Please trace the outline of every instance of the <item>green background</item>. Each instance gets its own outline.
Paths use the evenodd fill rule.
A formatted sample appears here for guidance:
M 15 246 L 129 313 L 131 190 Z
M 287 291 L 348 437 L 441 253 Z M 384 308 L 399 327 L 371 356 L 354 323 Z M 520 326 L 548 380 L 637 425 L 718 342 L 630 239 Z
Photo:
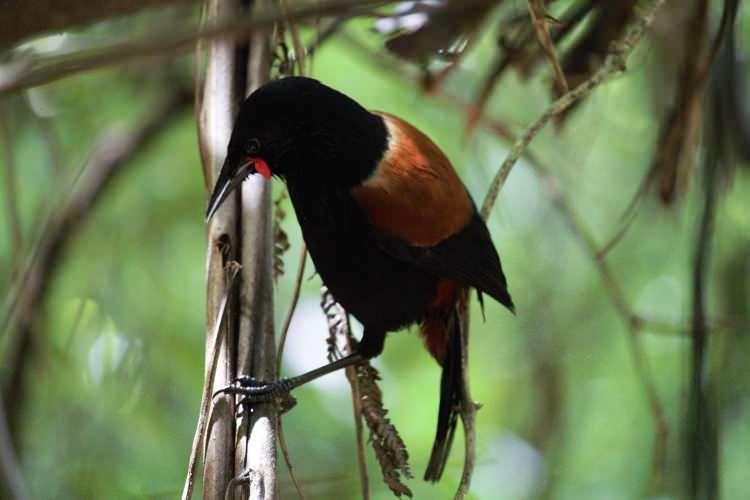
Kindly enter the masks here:
M 28 368 L 21 423 L 20 456 L 35 498 L 175 498 L 182 486 L 200 398 L 204 358 L 205 264 L 204 191 L 193 113 L 185 112 L 107 191 L 73 240 L 43 305 L 34 316 L 35 353 Z M 483 405 L 477 417 L 478 457 L 471 498 L 482 499 L 582 499 L 681 498 L 685 450 L 684 434 L 690 343 L 685 335 L 644 330 L 639 339 L 669 423 L 666 474 L 659 486 L 651 482 L 652 420 L 633 360 L 626 326 L 614 308 L 592 260 L 543 190 L 531 168 L 521 159 L 504 188 L 489 222 L 518 309 L 515 317 L 494 302 L 487 302 L 485 322 L 473 303 L 471 374 L 473 397 Z M 559 180 L 559 186 L 600 246 L 610 238 L 649 166 L 659 126 L 665 83 L 659 79 L 660 56 L 647 43 L 631 56 L 628 72 L 594 92 L 559 132 L 548 126 L 530 147 Z M 99 134 L 116 122 L 132 128 L 164 91 L 160 73 L 166 64 L 147 62 L 78 75 L 8 98 L 5 103 L 13 136 L 24 237 L 32 238 L 34 218 L 67 192 L 66 183 L 52 174 L 49 156 L 28 104 L 44 103 L 53 114 L 66 175 L 80 168 Z M 481 129 L 467 140 L 463 111 L 423 94 L 398 74 L 379 69 L 344 41 L 334 38 L 314 57 L 312 75 L 372 108 L 394 113 L 417 125 L 446 151 L 478 204 L 509 146 Z M 630 231 L 606 258 L 635 313 L 671 325 L 689 325 L 692 257 L 700 211 L 701 177 L 697 168 L 687 191 L 673 207 L 664 207 L 648 194 Z M 358 498 L 359 489 L 350 395 L 343 373 L 338 373 L 296 391 L 298 405 L 283 418 L 291 455 L 310 498 Z M 377 360 L 386 407 L 407 445 L 416 478 L 408 482 L 417 498 L 449 498 L 460 479 L 463 443 L 460 431 L 441 484 L 421 482 L 436 424 L 439 371 L 413 330 L 389 335 L 384 354 Z M 748 340 L 731 329 L 716 331 L 708 358 L 719 383 L 722 494 L 728 499 L 750 498 L 746 477 L 750 466 L 750 397 L 747 366 Z M 729 270 L 730 263 L 747 258 L 750 241 L 750 175 L 742 164 L 722 191 L 709 282 L 710 317 L 723 317 L 730 305 L 728 290 L 749 277 Z M 325 321 L 318 307 L 319 277 L 306 279 L 282 373 L 291 375 L 326 361 Z M 549 105 L 549 70 L 545 66 L 534 79 L 522 82 L 514 72 L 502 79 L 486 112 L 520 132 Z M 492 57 L 493 27 L 446 85 L 447 92 L 471 100 Z M 291 206 L 284 227 L 293 243 L 276 294 L 277 329 L 287 311 L 301 239 Z M 10 231 L 5 219 L 0 234 L 0 284 L 8 285 L 11 259 Z M 391 498 L 368 446 L 373 499 Z M 169 64 L 190 79 L 192 56 L 179 56 Z M 283 498 L 296 498 L 283 464 L 279 473 Z M 379 41 L 360 23 L 351 30 L 374 45 Z M 106 27 L 87 33 L 99 37 Z

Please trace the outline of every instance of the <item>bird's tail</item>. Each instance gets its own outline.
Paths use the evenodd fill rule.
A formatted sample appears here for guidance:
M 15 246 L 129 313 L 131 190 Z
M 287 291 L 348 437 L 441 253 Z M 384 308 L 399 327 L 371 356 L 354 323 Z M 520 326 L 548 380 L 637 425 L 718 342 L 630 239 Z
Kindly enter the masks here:
M 424 477 L 426 481 L 436 482 L 441 478 L 451 447 L 463 399 L 463 380 L 461 326 L 456 307 L 453 307 L 453 312 L 439 324 L 437 318 L 429 320 L 430 324 L 423 325 L 423 333 L 429 334 L 429 329 L 442 328 L 445 341 L 445 350 L 442 359 L 442 372 L 440 388 L 440 400 L 437 426 L 434 444 Z

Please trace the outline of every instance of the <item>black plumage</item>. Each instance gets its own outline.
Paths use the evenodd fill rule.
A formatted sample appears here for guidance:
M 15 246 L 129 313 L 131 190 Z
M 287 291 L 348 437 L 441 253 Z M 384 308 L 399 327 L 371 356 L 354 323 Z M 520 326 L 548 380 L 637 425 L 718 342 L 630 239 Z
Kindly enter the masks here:
M 210 201 L 207 218 L 215 212 L 231 190 L 248 175 L 259 171 L 285 180 L 305 241 L 319 275 L 337 301 L 365 327 L 356 355 L 286 382 L 285 387 L 291 387 L 341 367 L 381 353 L 386 333 L 417 323 L 428 349 L 443 367 L 440 408 L 435 443 L 425 479 L 438 480 L 442 474 L 456 425 L 458 406 L 462 398 L 460 326 L 456 314 L 456 304 L 461 288 L 474 287 L 513 309 L 500 261 L 488 231 L 467 192 L 447 158 L 431 140 L 406 122 L 387 114 L 370 112 L 346 96 L 310 78 L 294 77 L 271 82 L 250 95 L 242 105 L 231 138 L 226 159 Z

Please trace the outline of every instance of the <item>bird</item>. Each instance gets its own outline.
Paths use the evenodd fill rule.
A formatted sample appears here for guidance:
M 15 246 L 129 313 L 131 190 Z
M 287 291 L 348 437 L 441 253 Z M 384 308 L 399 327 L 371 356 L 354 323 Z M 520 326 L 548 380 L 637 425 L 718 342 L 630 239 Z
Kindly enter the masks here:
M 269 382 L 241 381 L 247 395 L 257 397 L 287 391 L 325 374 L 377 356 L 383 351 L 386 334 L 417 324 L 427 350 L 442 367 L 438 415 L 435 438 L 424 479 L 435 483 L 441 478 L 451 446 L 463 396 L 461 327 L 457 307 L 461 291 L 471 288 L 488 295 L 513 312 L 514 308 L 498 253 L 468 191 L 445 154 L 428 136 L 406 121 L 386 112 L 370 111 L 346 95 L 310 77 L 295 76 L 273 80 L 252 92 L 240 105 L 227 148 L 226 157 L 209 200 L 206 216 L 207 223 L 234 189 L 251 175 L 284 180 L 307 248 L 319 277 L 338 303 L 363 325 L 363 334 L 354 351 L 347 356 L 299 376 Z

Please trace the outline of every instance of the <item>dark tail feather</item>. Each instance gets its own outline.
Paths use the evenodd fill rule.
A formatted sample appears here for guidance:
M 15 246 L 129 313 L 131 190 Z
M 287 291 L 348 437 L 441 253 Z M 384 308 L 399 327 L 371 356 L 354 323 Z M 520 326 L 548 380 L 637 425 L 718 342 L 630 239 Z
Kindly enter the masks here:
M 462 353 L 460 322 L 458 315 L 455 311 L 446 326 L 451 330 L 447 343 L 440 386 L 440 398 L 438 420 L 435 439 L 430 459 L 424 477 L 426 481 L 436 482 L 441 478 L 452 444 L 463 398 Z

